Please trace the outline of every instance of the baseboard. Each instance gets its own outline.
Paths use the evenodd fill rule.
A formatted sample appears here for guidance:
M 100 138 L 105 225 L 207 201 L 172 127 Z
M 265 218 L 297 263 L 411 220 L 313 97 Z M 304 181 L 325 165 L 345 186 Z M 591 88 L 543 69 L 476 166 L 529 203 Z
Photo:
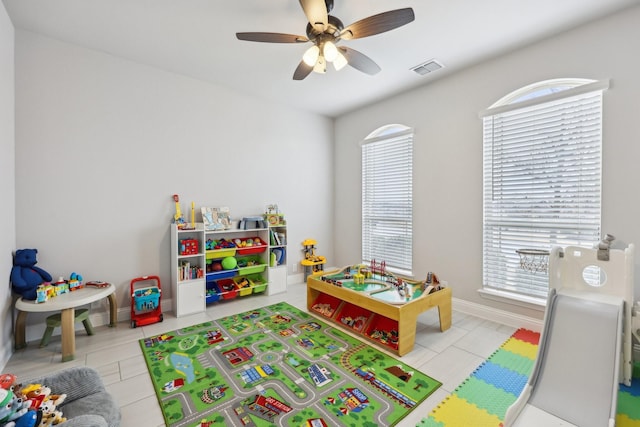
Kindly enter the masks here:
M 298 273 L 300 274 L 295 274 L 287 276 L 287 281 L 288 285 L 305 283 L 304 277 L 304 273 Z
M 468 314 L 516 328 L 524 328 L 538 332 L 542 331 L 543 320 L 521 315 L 468 301 L 453 297 L 452 300 L 452 306 L 453 310 L 463 313 Z

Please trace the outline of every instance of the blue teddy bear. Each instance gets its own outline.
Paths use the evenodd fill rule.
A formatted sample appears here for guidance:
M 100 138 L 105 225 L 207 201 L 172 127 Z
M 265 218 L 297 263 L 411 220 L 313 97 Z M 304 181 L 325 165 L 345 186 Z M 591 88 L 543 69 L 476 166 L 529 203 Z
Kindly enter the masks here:
M 16 251 L 13 260 L 13 265 L 10 278 L 13 291 L 21 295 L 24 299 L 31 300 L 35 300 L 37 287 L 41 284 L 52 280 L 52 276 L 46 271 L 35 265 L 37 261 L 36 257 L 37 249 L 21 249 Z

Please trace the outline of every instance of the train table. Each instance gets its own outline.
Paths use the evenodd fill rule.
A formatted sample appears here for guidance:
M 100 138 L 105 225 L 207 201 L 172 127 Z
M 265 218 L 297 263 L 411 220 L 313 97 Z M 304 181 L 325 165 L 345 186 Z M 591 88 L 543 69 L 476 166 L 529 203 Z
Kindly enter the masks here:
M 323 272 L 307 277 L 307 307 L 309 311 L 319 314 L 337 324 L 401 356 L 411 351 L 414 346 L 418 314 L 437 306 L 439 314 L 440 330 L 444 331 L 450 328 L 452 311 L 452 290 L 448 288 L 408 279 L 385 272 L 384 269 L 372 271 L 364 266 L 357 265 L 326 273 Z

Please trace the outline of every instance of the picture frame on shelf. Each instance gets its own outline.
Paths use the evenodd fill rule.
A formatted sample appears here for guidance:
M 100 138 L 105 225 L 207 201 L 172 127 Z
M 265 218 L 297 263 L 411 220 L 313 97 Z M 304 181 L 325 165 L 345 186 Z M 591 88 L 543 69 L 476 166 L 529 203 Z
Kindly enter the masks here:
M 214 230 L 226 230 L 231 229 L 230 211 L 228 207 L 202 207 L 201 210 L 204 228 L 204 229 L 209 231 Z

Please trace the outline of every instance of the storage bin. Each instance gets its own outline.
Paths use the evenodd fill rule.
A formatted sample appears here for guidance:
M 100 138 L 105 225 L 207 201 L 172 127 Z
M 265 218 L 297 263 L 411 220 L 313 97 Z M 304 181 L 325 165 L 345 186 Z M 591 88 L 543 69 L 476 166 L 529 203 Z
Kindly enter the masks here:
M 224 248 L 226 249 L 210 250 L 206 251 L 206 259 L 219 259 L 224 258 L 230 256 L 235 256 L 236 254 L 237 249 L 235 248 Z
M 159 304 L 160 294 L 160 289 L 156 286 L 152 287 L 141 288 L 134 290 L 134 297 L 135 307 L 136 311 L 144 311 L 153 310 L 157 308 Z
M 253 290 L 251 281 L 247 278 L 243 276 L 237 276 L 232 279 L 240 296 L 245 296 L 251 294 Z
M 240 256 L 255 254 L 264 252 L 267 248 L 266 242 L 256 236 L 257 237 L 240 238 L 233 241 L 237 244 L 236 253 L 239 257 Z M 255 243 L 251 246 L 242 246 L 242 242 L 247 242 L 245 241 L 251 240 Z M 255 244 L 256 239 L 260 239 L 260 244 Z M 238 245 L 238 241 L 241 243 Z
M 223 279 L 227 278 L 231 278 L 238 274 L 238 270 L 221 270 L 221 271 L 206 273 L 207 281 Z
M 220 295 L 222 299 L 227 300 L 237 297 L 238 291 L 233 280 L 231 279 L 224 279 L 216 281 L 216 285 L 220 291 Z
M 220 300 L 220 294 L 218 288 L 213 284 L 211 284 L 207 283 L 206 298 L 206 303 L 208 304 L 216 302 Z

